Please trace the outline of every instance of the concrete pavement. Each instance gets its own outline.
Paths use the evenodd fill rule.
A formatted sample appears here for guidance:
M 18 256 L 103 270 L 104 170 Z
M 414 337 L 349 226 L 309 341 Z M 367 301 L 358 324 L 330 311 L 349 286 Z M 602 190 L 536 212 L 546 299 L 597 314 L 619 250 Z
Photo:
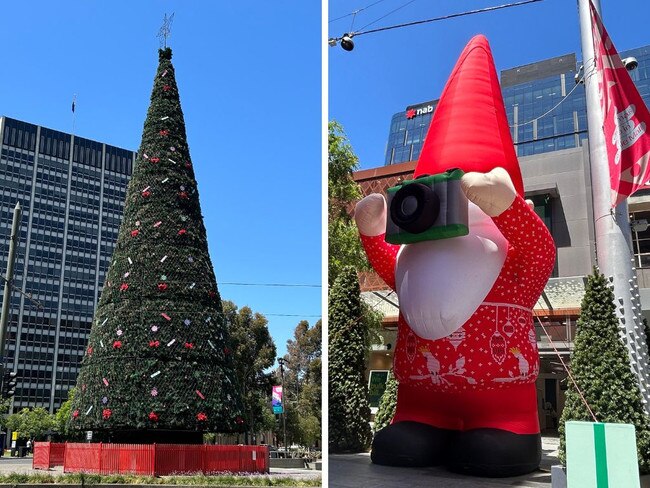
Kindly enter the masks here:
M 424 488 L 439 487 L 452 488 L 489 487 L 498 488 L 513 487 L 546 488 L 551 486 L 551 466 L 559 463 L 557 456 L 559 441 L 558 437 L 542 437 L 542 460 L 539 471 L 524 476 L 509 478 L 483 478 L 469 477 L 449 472 L 441 468 L 398 468 L 374 465 L 370 461 L 369 453 L 342 455 L 329 455 L 329 488 L 357 488 L 361 487 L 384 488 L 396 488 L 400 487 L 415 488 Z

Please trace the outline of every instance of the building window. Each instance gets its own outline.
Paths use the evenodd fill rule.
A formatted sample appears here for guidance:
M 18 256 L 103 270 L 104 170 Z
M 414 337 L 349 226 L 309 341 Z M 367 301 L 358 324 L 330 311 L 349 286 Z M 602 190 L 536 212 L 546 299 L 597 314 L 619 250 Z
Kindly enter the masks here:
M 540 194 L 527 197 L 529 199 L 533 202 L 535 212 L 543 222 L 551 234 L 551 235 L 556 242 L 553 225 L 553 220 L 552 216 L 553 212 L 553 197 L 547 193 L 545 194 Z M 558 273 L 557 258 L 551 277 L 557 277 Z
M 630 219 L 632 227 L 632 233 L 633 247 L 636 267 L 641 268 L 650 268 L 650 229 L 647 225 L 650 221 L 650 211 L 639 211 L 631 214 Z

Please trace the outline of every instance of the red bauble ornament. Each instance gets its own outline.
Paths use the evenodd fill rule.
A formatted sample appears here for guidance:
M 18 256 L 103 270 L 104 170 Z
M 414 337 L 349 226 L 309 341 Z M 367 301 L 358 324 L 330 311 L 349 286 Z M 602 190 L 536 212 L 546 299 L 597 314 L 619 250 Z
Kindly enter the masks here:
M 236 423 L 241 425 L 242 423 L 243 425 L 244 421 L 240 416 L 237 416 L 235 422 L 236 420 Z
M 131 235 L 132 237 L 136 237 L 139 233 L 139 230 L 137 229 L 135 229 L 131 231 Z
M 154 422 L 157 422 L 159 417 L 158 416 L 155 412 L 153 412 L 153 411 L 149 413 L 149 419 Z
M 159 133 L 162 136 L 167 136 L 169 133 L 169 131 L 165 129 L 164 130 L 160 130 Z
M 505 338 L 497 331 L 495 331 L 490 340 L 490 344 L 492 355 L 494 359 L 499 365 L 503 363 L 506 358 L 507 353 L 506 350 L 507 346 Z
M 151 192 L 147 190 L 146 190 L 142 192 L 142 197 L 145 198 L 149 198 L 147 197 L 151 196 Z
M 149 347 L 159 347 L 160 343 L 159 341 L 153 341 L 153 340 L 149 342 Z
M 157 157 L 152 157 L 154 158 L 150 158 L 150 162 L 154 164 L 159 162 L 161 160 Z
M 108 419 L 111 417 L 112 413 L 113 412 L 109 409 L 104 409 L 102 413 L 102 415 L 104 419 Z
M 167 290 L 168 286 L 166 283 L 159 283 L 157 286 L 159 291 L 163 291 Z
M 197 414 L 197 420 L 202 421 L 206 421 L 207 419 L 207 415 L 205 413 L 201 412 Z
M 226 347 L 223 349 L 224 353 L 224 354 L 229 355 L 231 351 L 230 350 L 228 347 Z
M 187 193 L 185 191 L 181 191 L 180 193 L 179 191 L 179 198 L 183 199 L 187 199 L 189 198 Z
M 124 291 L 128 290 L 129 286 L 127 283 L 122 283 L 120 287 L 120 291 Z
M 194 344 L 189 342 L 186 342 L 184 345 L 185 348 L 188 349 L 192 349 L 194 348 Z
M 181 229 L 178 231 L 178 235 L 181 236 L 183 236 L 187 234 L 187 230 L 185 229 Z
M 410 330 L 406 342 L 406 350 L 407 356 L 410 361 L 413 361 L 417 352 L 417 339 L 415 335 Z
M 91 356 L 93 352 L 93 349 L 90 345 L 87 349 L 87 355 L 90 356 Z
M 208 292 L 209 297 L 214 299 L 215 297 L 216 299 L 217 293 L 214 291 L 212 290 Z
M 191 169 L 192 165 L 190 162 L 186 162 L 185 165 L 185 167 L 189 169 L 190 167 Z
M 72 416 L 75 420 L 79 415 L 79 410 L 74 410 L 72 414 Z
M 115 342 L 114 340 L 113 347 L 114 349 L 118 349 L 122 347 L 122 342 L 118 340 L 116 340 Z
M 171 86 L 169 85 L 164 85 L 163 88 L 164 91 L 169 91 L 171 88 Z

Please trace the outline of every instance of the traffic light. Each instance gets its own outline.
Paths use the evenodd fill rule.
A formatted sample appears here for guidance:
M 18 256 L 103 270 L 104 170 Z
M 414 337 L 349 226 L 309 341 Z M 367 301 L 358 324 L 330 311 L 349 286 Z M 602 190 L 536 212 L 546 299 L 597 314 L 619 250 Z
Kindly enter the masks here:
M 2 398 L 6 398 L 5 399 L 13 397 L 15 394 L 15 390 L 17 382 L 16 377 L 16 373 L 12 371 L 5 371 L 3 375 L 2 384 Z

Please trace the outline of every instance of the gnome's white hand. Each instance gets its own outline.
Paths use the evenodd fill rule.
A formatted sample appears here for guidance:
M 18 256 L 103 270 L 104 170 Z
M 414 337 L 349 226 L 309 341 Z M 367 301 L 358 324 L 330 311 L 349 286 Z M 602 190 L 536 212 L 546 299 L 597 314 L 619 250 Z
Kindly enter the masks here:
M 494 217 L 499 215 L 509 208 L 515 199 L 516 195 L 516 191 L 509 175 L 505 169 L 498 167 L 487 173 L 470 172 L 463 175 L 461 179 L 461 187 L 469 200 L 475 204 L 489 216 Z
M 359 231 L 362 235 L 370 237 L 380 235 L 385 233 L 387 216 L 386 202 L 382 194 L 373 193 L 367 196 L 357 203 L 355 210 L 354 217 L 358 227 Z

